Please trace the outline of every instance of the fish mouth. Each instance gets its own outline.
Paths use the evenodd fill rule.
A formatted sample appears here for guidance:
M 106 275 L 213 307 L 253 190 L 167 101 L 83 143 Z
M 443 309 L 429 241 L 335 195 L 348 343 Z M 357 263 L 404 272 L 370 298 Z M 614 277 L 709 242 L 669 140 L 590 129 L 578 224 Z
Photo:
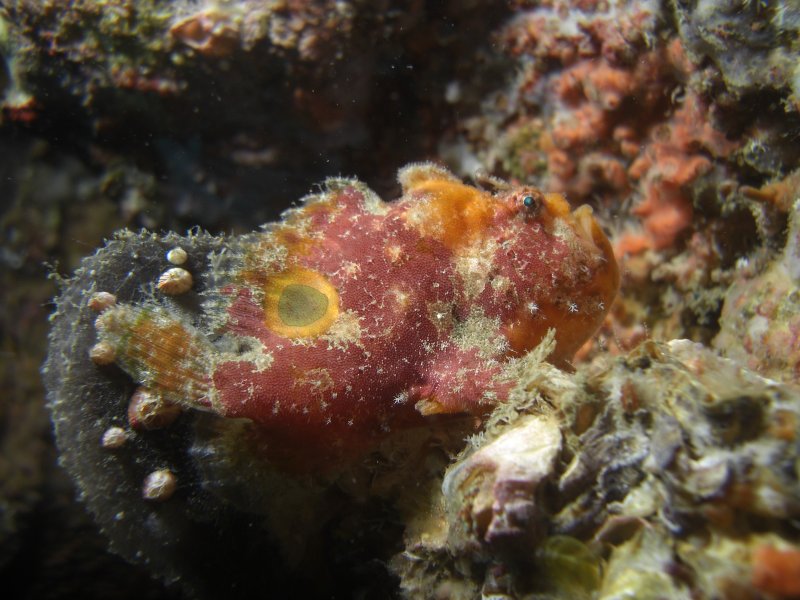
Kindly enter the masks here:
M 571 214 L 576 233 L 583 239 L 598 247 L 603 246 L 600 242 L 605 236 L 594 218 L 593 211 L 589 205 L 584 204 L 575 209 Z
M 575 233 L 580 239 L 584 240 L 602 256 L 605 264 L 602 277 L 607 278 L 610 285 L 615 291 L 619 289 L 620 277 L 618 265 L 610 241 L 594 216 L 592 208 L 584 204 L 574 210 L 570 215 Z

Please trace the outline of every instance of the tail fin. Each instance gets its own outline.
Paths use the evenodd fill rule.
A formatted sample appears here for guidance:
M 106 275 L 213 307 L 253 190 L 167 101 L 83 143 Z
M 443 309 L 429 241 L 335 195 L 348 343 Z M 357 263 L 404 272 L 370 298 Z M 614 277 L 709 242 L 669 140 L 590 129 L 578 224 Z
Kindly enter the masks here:
M 212 407 L 210 377 L 211 347 L 202 335 L 190 326 L 173 317 L 163 308 L 156 306 L 139 306 L 120 304 L 107 309 L 99 315 L 95 323 L 98 335 L 98 342 L 108 344 L 113 350 L 114 362 L 138 383 L 158 394 L 165 400 L 187 407 L 208 409 Z

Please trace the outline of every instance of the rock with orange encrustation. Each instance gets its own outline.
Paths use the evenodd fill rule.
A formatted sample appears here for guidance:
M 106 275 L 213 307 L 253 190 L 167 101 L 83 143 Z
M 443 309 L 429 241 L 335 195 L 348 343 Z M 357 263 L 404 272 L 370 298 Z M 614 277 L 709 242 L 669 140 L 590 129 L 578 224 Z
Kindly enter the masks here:
M 764 257 L 744 258 L 738 261 L 733 283 L 726 291 L 720 317 L 720 330 L 713 342 L 715 347 L 723 353 L 765 376 L 796 384 L 800 383 L 800 267 L 800 202 L 795 202 L 789 213 L 786 243 L 782 252 L 768 262 Z
M 111 305 L 96 318 L 97 342 L 112 348 L 115 361 L 131 378 L 167 403 L 214 412 L 225 417 L 250 419 L 279 449 L 270 457 L 281 463 L 280 453 L 291 455 L 291 463 L 331 463 L 373 447 L 393 431 L 421 425 L 436 414 L 486 414 L 507 394 L 510 384 L 503 368 L 507 360 L 532 350 L 551 328 L 556 331 L 552 363 L 563 366 L 601 323 L 615 295 L 619 278 L 611 247 L 587 206 L 572 211 L 562 196 L 528 188 L 511 188 L 493 194 L 465 184 L 433 164 L 412 164 L 399 171 L 402 198 L 387 204 L 356 180 L 329 180 L 323 192 L 310 196 L 263 232 L 229 239 L 211 263 L 201 316 L 193 324 L 170 310 L 161 282 L 149 301 Z

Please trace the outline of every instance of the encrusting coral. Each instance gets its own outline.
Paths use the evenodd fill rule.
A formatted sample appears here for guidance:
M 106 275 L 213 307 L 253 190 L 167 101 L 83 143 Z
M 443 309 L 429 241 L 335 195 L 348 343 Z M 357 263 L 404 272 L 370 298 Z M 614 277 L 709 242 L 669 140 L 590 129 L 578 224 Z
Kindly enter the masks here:
M 604 348 L 625 353 L 648 336 L 663 339 L 688 337 L 709 343 L 718 332 L 718 316 L 728 287 L 738 276 L 734 265 L 756 252 L 759 245 L 778 246 L 782 237 L 782 215 L 793 202 L 791 187 L 798 160 L 796 137 L 798 116 L 793 73 L 796 61 L 785 60 L 796 53 L 796 9 L 785 3 L 761 7 L 742 2 L 661 3 L 643 0 L 600 2 L 591 0 L 550 0 L 515 3 L 516 15 L 499 31 L 498 45 L 515 67 L 515 73 L 482 100 L 481 109 L 461 118 L 441 148 L 466 174 L 476 163 L 495 173 L 563 194 L 571 200 L 590 203 L 609 229 L 611 242 L 621 266 L 623 292 L 593 346 L 584 348 L 578 356 L 589 359 Z
M 534 177 L 544 187 L 581 200 L 595 196 L 602 205 L 613 206 L 625 197 L 636 201 L 632 212 L 640 222 L 614 242 L 618 256 L 668 248 L 693 222 L 693 202 L 687 186 L 715 167 L 715 159 L 727 159 L 739 145 L 726 139 L 715 123 L 715 114 L 692 80 L 704 77 L 684 54 L 680 38 L 663 39 L 659 22 L 661 9 L 656 3 L 645 1 L 600 3 L 552 1 L 520 13 L 505 29 L 502 36 L 509 53 L 520 58 L 525 67 L 512 92 L 518 96 L 511 105 L 519 122 L 507 135 L 534 135 L 533 147 L 518 140 L 511 144 L 501 140 L 500 156 L 514 166 L 522 163 L 506 155 L 522 150 L 541 157 L 542 170 L 521 169 L 511 174 L 529 182 Z M 530 102 L 538 101 L 538 110 L 526 115 Z

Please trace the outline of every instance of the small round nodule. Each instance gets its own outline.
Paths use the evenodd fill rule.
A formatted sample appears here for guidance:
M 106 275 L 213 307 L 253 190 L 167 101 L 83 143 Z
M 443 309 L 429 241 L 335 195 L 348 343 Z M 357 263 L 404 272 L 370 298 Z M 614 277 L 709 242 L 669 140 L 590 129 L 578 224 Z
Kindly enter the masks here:
M 101 445 L 103 448 L 111 450 L 120 448 L 127 442 L 127 433 L 122 427 L 112 426 L 107 429 L 103 434 L 101 441 Z
M 193 287 L 193 279 L 191 273 L 185 269 L 178 267 L 166 270 L 160 277 L 158 281 L 157 288 L 162 292 L 169 295 L 179 295 L 187 292 Z
M 180 406 L 166 401 L 146 387 L 140 386 L 135 390 L 130 399 L 128 407 L 128 419 L 131 426 L 135 429 L 144 429 L 148 430 L 159 429 L 172 424 L 181 412 Z
M 179 247 L 175 247 L 167 252 L 166 257 L 167 261 L 175 265 L 182 265 L 186 262 L 188 258 L 188 254 L 183 248 Z
M 88 307 L 97 312 L 102 312 L 107 309 L 116 304 L 117 299 L 115 295 L 104 291 L 93 293 L 88 302 Z
M 90 348 L 89 353 L 90 358 L 96 365 L 103 366 L 113 364 L 116 357 L 116 353 L 113 347 L 108 342 L 100 341 Z
M 177 483 L 175 475 L 169 469 L 161 469 L 152 472 L 147 475 L 144 480 L 142 490 L 142 496 L 146 501 L 162 502 L 167 500 L 172 497 L 177 487 Z

